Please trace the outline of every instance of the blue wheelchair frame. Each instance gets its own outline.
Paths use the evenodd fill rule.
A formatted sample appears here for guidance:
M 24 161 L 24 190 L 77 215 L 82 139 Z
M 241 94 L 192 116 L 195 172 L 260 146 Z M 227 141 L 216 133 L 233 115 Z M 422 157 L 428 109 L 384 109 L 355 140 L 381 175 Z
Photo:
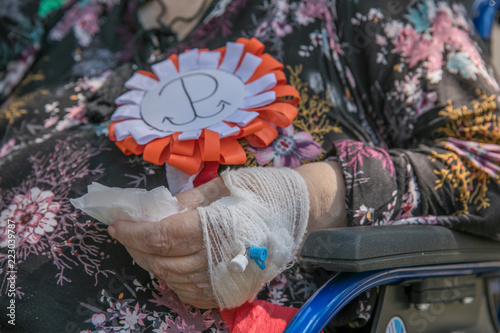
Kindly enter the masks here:
M 469 275 L 470 274 L 480 274 L 495 271 L 500 272 L 500 261 L 494 262 L 487 262 L 441 265 L 435 265 L 397 268 L 356 273 L 350 272 L 342 272 L 337 274 L 326 283 L 306 302 L 288 325 L 284 332 L 321 332 L 340 310 L 360 294 L 375 287 L 400 282 L 404 280 L 435 277 Z

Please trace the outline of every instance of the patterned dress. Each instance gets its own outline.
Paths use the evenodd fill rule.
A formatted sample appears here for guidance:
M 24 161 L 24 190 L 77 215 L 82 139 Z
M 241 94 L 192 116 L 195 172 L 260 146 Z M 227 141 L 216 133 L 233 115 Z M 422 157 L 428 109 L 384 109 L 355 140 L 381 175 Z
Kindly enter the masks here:
M 228 330 L 217 309 L 204 311 L 182 304 L 166 286 L 136 265 L 123 246 L 108 236 L 105 226 L 76 210 L 68 200 L 85 194 L 87 185 L 95 180 L 107 186 L 153 188 L 166 184 L 165 168 L 144 161 L 140 156 L 125 156 L 108 137 L 109 118 L 115 107 L 113 100 L 125 91 L 123 84 L 135 71 L 186 49 L 199 48 L 215 49 L 241 37 L 255 37 L 265 45 L 265 51 L 284 64 L 287 80 L 300 94 L 299 115 L 289 127 L 277 128 L 278 138 L 265 149 L 241 141 L 247 152 L 247 166 L 274 166 L 295 167 L 307 162 L 335 159 L 342 166 L 346 189 L 346 203 L 349 225 L 433 224 L 500 240 L 500 132 L 498 84 L 483 43 L 478 38 L 464 8 L 459 2 L 431 0 L 414 1 L 308 0 L 215 0 L 195 30 L 180 43 L 159 31 L 143 32 L 136 18 L 137 2 L 124 0 L 0 0 L 0 208 L 0 308 L 4 309 L 15 299 L 15 327 L 10 325 L 4 310 L 0 313 L 0 331 L 43 332 L 220 332 Z M 276 304 L 299 307 L 315 290 L 320 276 L 295 267 L 278 276 L 257 297 Z M 369 318 L 370 302 L 361 302 L 351 317 Z

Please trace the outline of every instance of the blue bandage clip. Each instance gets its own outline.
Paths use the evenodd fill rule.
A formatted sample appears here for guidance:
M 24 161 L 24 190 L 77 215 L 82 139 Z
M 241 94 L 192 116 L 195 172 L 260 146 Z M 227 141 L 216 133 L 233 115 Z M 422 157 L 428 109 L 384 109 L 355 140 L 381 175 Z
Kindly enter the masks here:
M 263 270 L 265 269 L 265 260 L 267 259 L 268 253 L 267 248 L 265 247 L 258 247 L 254 245 L 252 245 L 249 250 L 248 254 L 250 259 L 254 260 L 259 267 Z

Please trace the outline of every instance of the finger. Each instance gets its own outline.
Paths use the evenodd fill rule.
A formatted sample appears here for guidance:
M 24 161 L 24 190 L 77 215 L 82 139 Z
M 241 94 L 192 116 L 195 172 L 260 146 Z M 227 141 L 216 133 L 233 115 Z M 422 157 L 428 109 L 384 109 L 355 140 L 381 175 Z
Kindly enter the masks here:
M 164 278 L 153 273 L 157 277 L 167 282 L 172 283 L 193 283 L 200 287 L 205 287 L 210 286 L 210 282 L 207 274 L 205 273 L 183 274 L 179 274 L 169 271 Z
M 208 281 L 208 276 L 207 272 L 208 266 L 204 250 L 197 254 L 181 257 L 167 257 L 145 254 L 132 249 L 127 249 L 138 265 L 167 282 L 186 283 L 203 283 Z
M 223 182 L 222 178 L 218 177 L 210 181 L 191 190 L 179 193 L 175 197 L 177 198 L 179 205 L 179 210 L 187 209 L 192 210 L 198 207 L 202 206 L 202 207 L 210 205 L 213 202 L 225 196 L 228 196 L 230 193 L 228 189 Z
M 117 221 L 108 227 L 108 231 L 111 236 L 128 248 L 136 250 L 143 253 L 152 254 L 163 256 L 184 256 L 193 254 L 203 249 L 203 233 L 197 210 L 176 214 L 166 218 L 158 222 L 144 222 Z
M 198 299 L 191 299 L 185 298 L 181 296 L 179 298 L 182 303 L 191 305 L 192 306 L 201 309 L 211 309 L 216 308 L 218 307 L 215 301 L 216 300 L 204 301 L 206 300 L 201 301 Z
M 167 286 L 176 293 L 176 294 L 182 302 L 201 308 L 211 308 L 216 307 L 216 305 L 212 291 L 208 288 L 199 288 L 198 286 L 191 284 L 183 284 L 167 283 Z
M 180 283 L 166 282 L 167 286 L 175 292 L 179 296 L 185 298 L 203 300 L 201 299 L 209 300 L 213 300 L 213 294 L 210 287 L 201 287 L 196 284 L 190 283 Z

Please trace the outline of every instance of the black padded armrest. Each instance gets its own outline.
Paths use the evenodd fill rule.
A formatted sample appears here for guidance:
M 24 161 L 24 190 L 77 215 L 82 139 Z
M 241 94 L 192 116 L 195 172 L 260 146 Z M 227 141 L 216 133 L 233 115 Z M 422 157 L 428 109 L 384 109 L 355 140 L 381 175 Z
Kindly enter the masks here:
M 434 264 L 491 261 L 500 261 L 500 243 L 487 239 L 455 231 L 439 226 L 413 225 L 399 225 L 401 226 L 354 227 L 331 229 L 312 232 L 305 241 L 301 251 L 301 264 L 310 267 L 322 267 L 330 271 L 343 271 L 358 272 L 371 270 Z

